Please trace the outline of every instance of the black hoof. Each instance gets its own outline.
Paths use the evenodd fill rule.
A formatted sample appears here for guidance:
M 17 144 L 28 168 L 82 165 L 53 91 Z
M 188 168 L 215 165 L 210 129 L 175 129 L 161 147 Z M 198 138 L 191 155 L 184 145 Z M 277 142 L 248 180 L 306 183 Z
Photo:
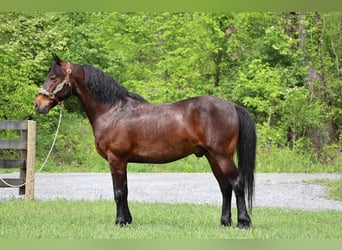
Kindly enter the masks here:
M 231 219 L 221 219 L 221 225 L 225 227 L 229 227 L 233 224 L 232 223 Z
M 117 225 L 121 227 L 128 225 L 126 224 L 131 224 L 132 222 L 132 218 L 124 219 L 126 218 L 117 218 L 116 221 L 116 225 Z
M 245 221 L 239 221 L 237 227 L 239 229 L 250 229 L 251 225 L 251 222 L 247 220 Z

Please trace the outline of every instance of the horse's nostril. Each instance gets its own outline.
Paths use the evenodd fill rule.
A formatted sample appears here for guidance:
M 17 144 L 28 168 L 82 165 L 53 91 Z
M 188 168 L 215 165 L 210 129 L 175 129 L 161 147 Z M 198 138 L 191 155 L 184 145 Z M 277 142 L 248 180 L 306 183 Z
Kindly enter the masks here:
M 38 113 L 43 113 L 45 109 L 45 107 L 43 107 L 36 103 L 34 109 L 35 107 L 35 111 Z
M 37 103 L 35 103 L 34 107 L 37 112 L 39 108 Z

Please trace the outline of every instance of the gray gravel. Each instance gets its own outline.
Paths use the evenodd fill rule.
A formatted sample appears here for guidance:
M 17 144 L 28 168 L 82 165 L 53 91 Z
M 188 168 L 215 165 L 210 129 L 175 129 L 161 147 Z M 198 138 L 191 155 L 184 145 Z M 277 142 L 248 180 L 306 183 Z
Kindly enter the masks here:
M 221 205 L 221 194 L 217 183 L 214 177 L 211 173 L 133 173 L 128 175 L 129 201 L 148 202 L 179 203 L 210 204 Z M 337 179 L 342 177 L 342 174 L 268 174 L 256 173 L 255 207 L 274 207 L 307 210 L 335 210 L 342 211 L 342 202 L 330 200 L 326 198 L 326 189 L 318 184 L 307 183 L 307 181 L 323 179 Z M 61 173 L 57 174 L 43 173 L 36 174 L 35 191 L 35 200 L 42 200 L 66 199 L 71 200 L 113 200 L 113 194 L 110 173 Z M 23 199 L 18 194 L 18 189 L 0 188 L 0 200 L 13 199 Z M 2 174 L 1 177 L 18 177 L 14 174 Z M 233 206 L 235 206 L 235 200 L 233 197 Z

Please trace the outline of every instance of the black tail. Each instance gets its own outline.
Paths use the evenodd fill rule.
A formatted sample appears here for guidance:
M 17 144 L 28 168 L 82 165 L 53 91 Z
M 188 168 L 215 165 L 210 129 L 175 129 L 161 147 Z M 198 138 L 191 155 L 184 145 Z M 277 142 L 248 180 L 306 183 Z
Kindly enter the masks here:
M 241 177 L 243 178 L 244 182 L 244 186 L 247 196 L 249 210 L 252 210 L 253 199 L 254 189 L 254 174 L 255 168 L 256 146 L 256 131 L 255 124 L 247 110 L 241 107 L 236 105 L 236 109 L 239 119 L 239 139 L 237 149 L 238 163 L 238 167 L 241 173 Z

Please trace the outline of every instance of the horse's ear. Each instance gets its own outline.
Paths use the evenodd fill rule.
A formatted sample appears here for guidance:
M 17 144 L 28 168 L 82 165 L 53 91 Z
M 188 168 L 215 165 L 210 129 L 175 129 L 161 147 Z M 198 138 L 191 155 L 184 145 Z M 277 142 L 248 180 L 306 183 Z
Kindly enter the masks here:
M 62 65 L 60 64 L 64 61 L 58 57 L 54 52 L 52 55 L 55 62 L 59 65 Z

